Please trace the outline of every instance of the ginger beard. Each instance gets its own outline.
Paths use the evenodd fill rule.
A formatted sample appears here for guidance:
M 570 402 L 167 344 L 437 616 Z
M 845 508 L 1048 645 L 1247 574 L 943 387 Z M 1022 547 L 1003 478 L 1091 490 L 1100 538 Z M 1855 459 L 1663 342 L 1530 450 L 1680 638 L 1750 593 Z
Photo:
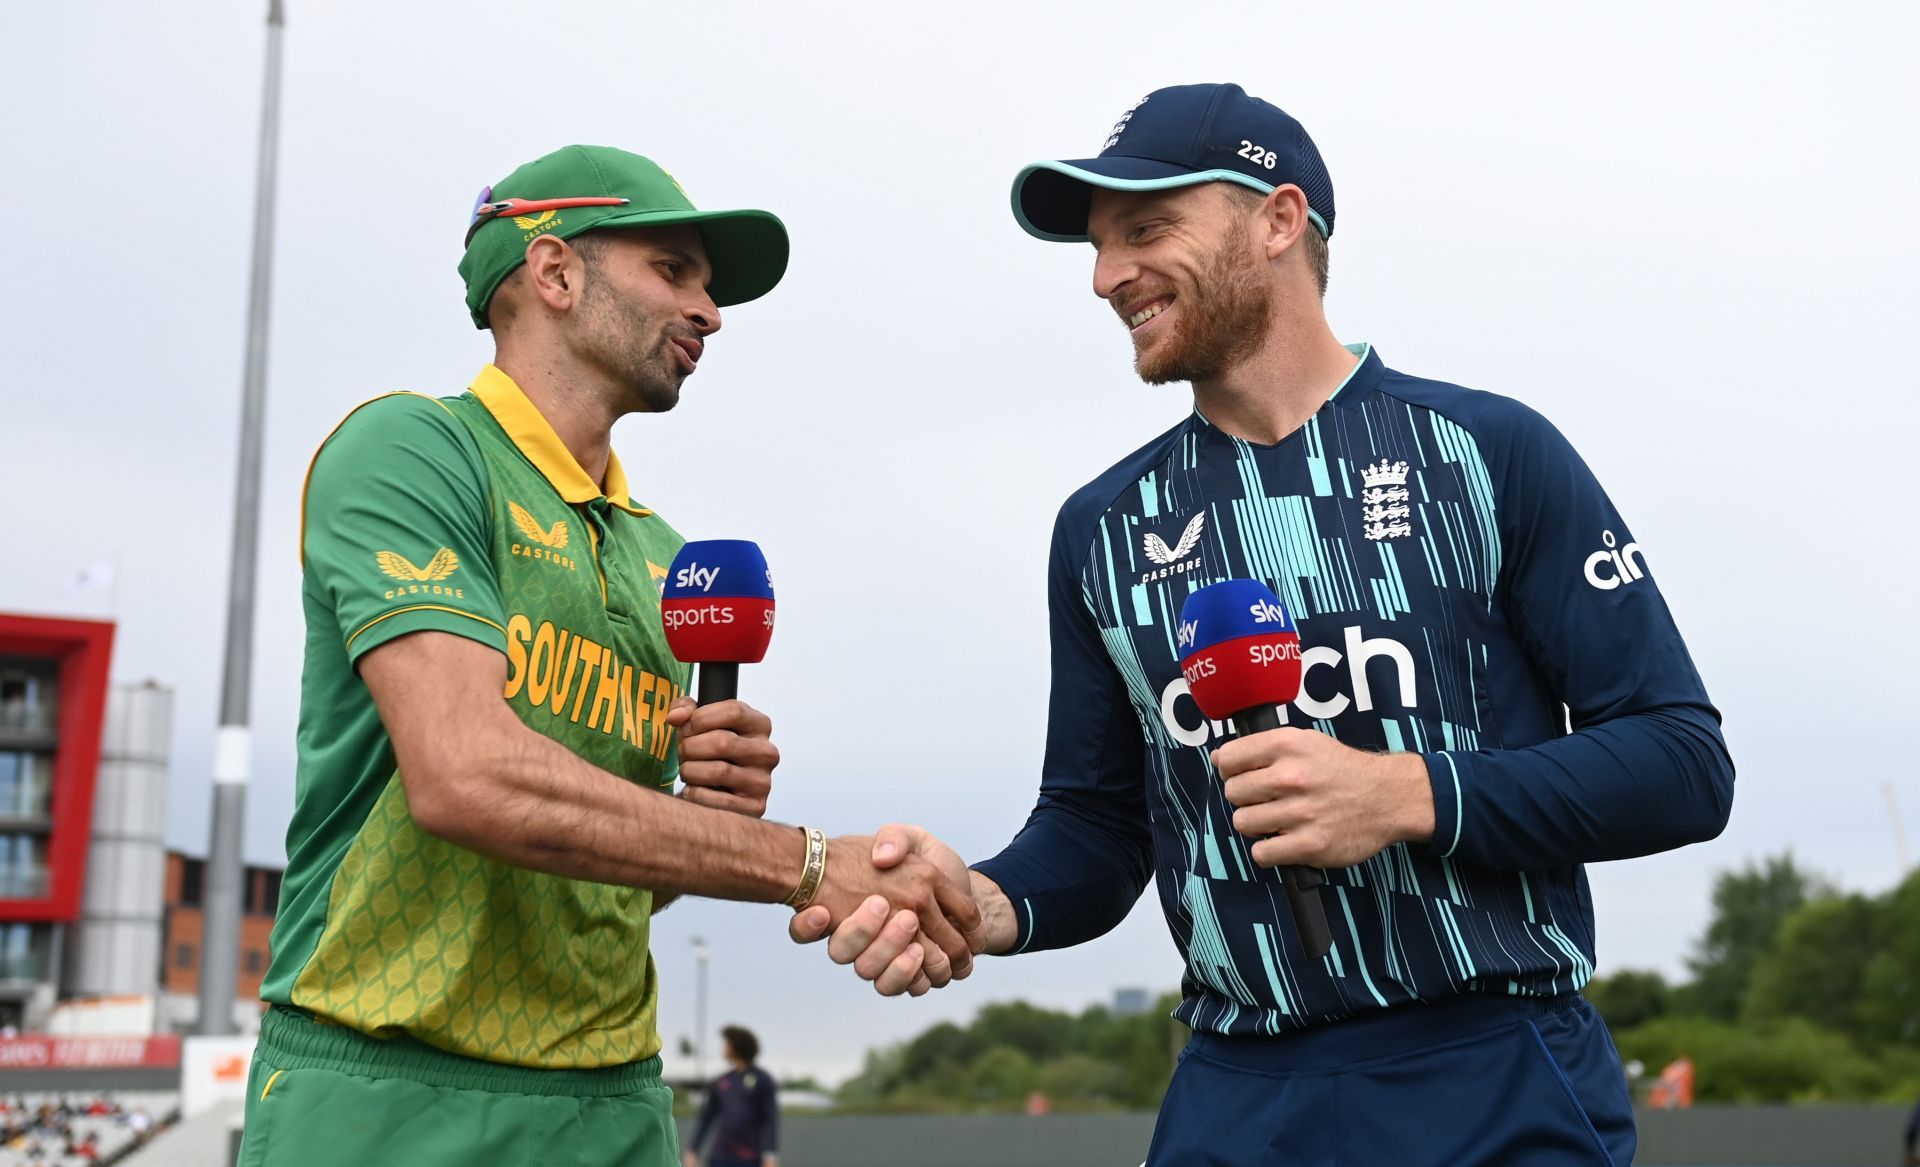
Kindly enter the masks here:
M 1214 381 L 1259 350 L 1271 325 L 1272 288 L 1263 266 L 1254 259 L 1241 232 L 1229 227 L 1218 246 L 1201 267 L 1192 286 L 1177 290 L 1172 330 L 1141 347 L 1136 341 L 1136 372 L 1148 384 Z

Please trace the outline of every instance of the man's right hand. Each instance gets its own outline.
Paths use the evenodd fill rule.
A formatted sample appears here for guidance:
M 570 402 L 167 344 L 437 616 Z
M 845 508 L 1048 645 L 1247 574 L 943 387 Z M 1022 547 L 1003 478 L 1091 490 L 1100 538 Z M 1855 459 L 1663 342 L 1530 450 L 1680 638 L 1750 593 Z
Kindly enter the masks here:
M 880 862 L 881 839 L 865 836 L 843 836 L 829 840 L 825 874 L 820 888 L 805 913 L 819 913 L 834 928 L 853 920 L 861 930 L 901 920 L 917 937 L 909 946 L 917 951 L 910 959 L 905 951 L 893 953 L 876 967 L 877 955 L 860 963 L 861 975 L 875 980 L 887 964 L 898 961 L 915 965 L 935 985 L 944 985 L 971 972 L 973 949 L 967 938 L 980 930 L 980 915 L 963 871 L 945 871 L 930 859 L 895 846 L 886 863 Z
M 954 885 L 968 887 L 979 913 L 973 926 L 962 925 L 970 959 L 956 975 L 947 967 L 942 950 L 925 944 L 917 916 L 907 911 L 890 912 L 888 903 L 876 895 L 848 916 L 836 917 L 817 903 L 795 914 L 788 927 L 795 943 L 812 943 L 830 934 L 829 955 L 838 964 L 854 964 L 857 975 L 875 984 L 876 990 L 887 997 L 907 993 L 916 997 L 968 974 L 971 953 L 1002 953 L 1012 948 L 1018 931 L 1009 900 L 994 881 L 968 869 L 956 852 L 921 827 L 895 824 L 884 827 L 872 838 L 871 863 L 875 869 L 889 870 L 915 862 L 929 862 Z

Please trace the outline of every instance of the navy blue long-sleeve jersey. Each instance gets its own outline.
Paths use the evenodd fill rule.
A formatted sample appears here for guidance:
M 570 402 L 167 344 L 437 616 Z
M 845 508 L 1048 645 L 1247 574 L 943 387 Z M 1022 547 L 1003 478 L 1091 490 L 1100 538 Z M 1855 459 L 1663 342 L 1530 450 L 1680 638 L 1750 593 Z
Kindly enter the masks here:
M 698 1150 L 713 1133 L 712 1157 L 717 1161 L 759 1163 L 764 1155 L 778 1153 L 778 1112 L 776 1087 L 771 1076 L 756 1067 L 733 1070 L 715 1080 L 700 1110 L 691 1147 Z
M 1713 709 L 1638 544 L 1586 465 L 1548 421 L 1514 400 L 1395 373 L 1363 345 L 1360 364 L 1303 428 L 1271 447 L 1231 437 L 1196 413 L 1074 494 L 1058 515 L 1050 561 L 1052 692 L 1040 798 L 1024 829 L 1001 854 L 977 866 L 1002 886 L 1016 908 L 1019 952 L 1074 945 L 1107 932 L 1126 915 L 1152 874 L 1186 969 L 1179 1019 L 1206 1032 L 1276 1034 L 1410 1001 L 1472 992 L 1550 996 L 1578 990 L 1594 973 L 1594 916 L 1582 863 L 1654 853 L 1718 835 L 1730 811 L 1734 771 Z M 1178 668 L 1177 615 L 1192 590 L 1233 577 L 1266 581 L 1296 615 L 1303 647 L 1304 691 L 1283 713 L 1359 749 L 1421 752 L 1431 780 L 1437 828 L 1429 844 L 1397 844 L 1358 866 L 1326 872 L 1333 952 L 1318 961 L 1303 956 L 1277 872 L 1254 865 L 1208 754 L 1234 731 L 1201 715 Z

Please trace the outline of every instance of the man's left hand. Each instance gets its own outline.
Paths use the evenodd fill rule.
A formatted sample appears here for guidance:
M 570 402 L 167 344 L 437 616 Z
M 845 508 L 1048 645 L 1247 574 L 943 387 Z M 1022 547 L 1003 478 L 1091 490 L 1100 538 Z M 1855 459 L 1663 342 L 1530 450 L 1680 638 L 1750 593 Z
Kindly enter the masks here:
M 1225 783 L 1225 797 L 1235 808 L 1231 822 L 1236 831 L 1252 839 L 1251 856 L 1260 866 L 1304 865 L 1325 868 L 1349 867 L 1367 859 L 1396 842 L 1426 840 L 1435 831 L 1432 794 L 1424 759 L 1418 754 L 1376 754 L 1353 749 L 1318 731 L 1285 727 L 1236 739 L 1213 752 L 1213 760 Z
M 699 707 L 692 698 L 681 696 L 671 706 L 666 720 L 680 730 L 680 777 L 685 786 L 681 798 L 711 808 L 762 818 L 772 786 L 772 772 L 779 762 L 779 752 L 771 740 L 771 721 L 766 715 L 735 699 Z

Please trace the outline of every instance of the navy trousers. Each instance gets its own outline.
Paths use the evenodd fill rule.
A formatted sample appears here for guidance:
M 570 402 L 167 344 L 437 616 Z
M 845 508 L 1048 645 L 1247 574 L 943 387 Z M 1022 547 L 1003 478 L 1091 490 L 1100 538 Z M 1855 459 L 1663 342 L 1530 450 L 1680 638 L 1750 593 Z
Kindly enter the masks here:
M 1637 1142 L 1630 1097 L 1616 1050 L 1596 1010 L 1576 995 L 1547 1000 L 1471 995 L 1428 1004 L 1402 1006 L 1317 1029 L 1271 1038 L 1196 1034 L 1184 1052 L 1159 1116 L 1146 1167 L 1629 1167 Z

